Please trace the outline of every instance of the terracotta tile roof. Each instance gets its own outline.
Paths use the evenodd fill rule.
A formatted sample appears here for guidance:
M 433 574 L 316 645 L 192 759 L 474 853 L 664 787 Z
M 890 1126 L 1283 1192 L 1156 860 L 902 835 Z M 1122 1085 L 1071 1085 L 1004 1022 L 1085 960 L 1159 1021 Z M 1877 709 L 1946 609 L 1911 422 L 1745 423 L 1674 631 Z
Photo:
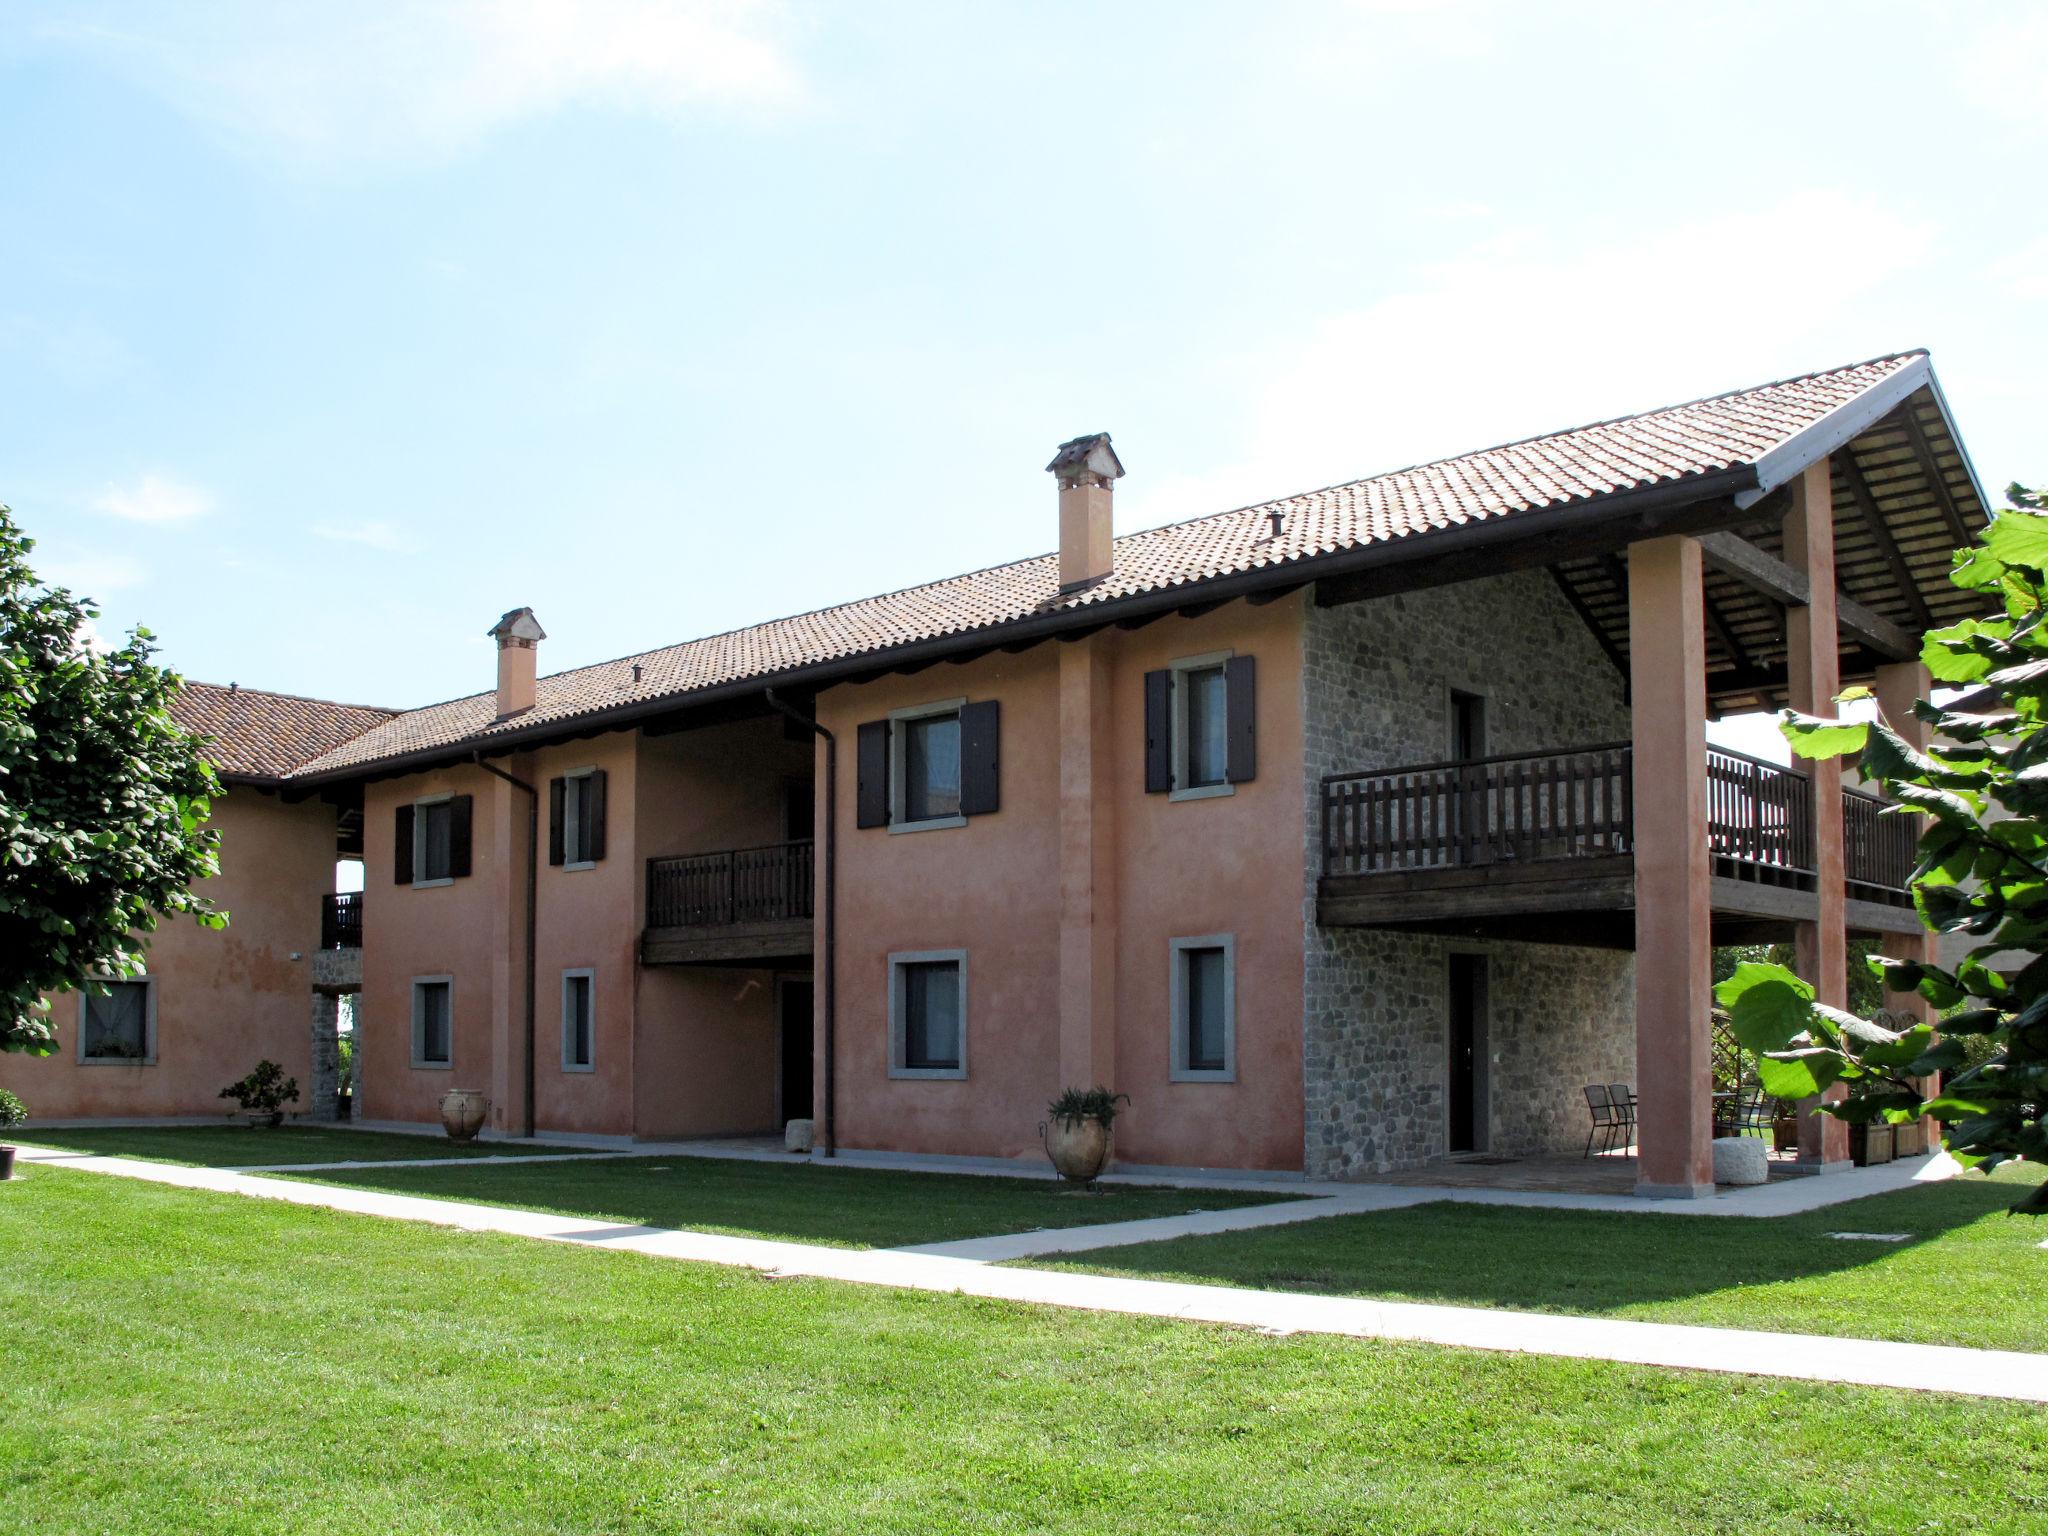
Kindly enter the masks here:
M 365 732 L 394 718 L 396 710 L 341 704 L 284 694 L 187 681 L 174 697 L 170 711 L 180 727 L 208 739 L 207 755 L 223 775 L 276 780 L 313 758 L 332 751 Z
M 782 676 L 940 637 L 965 636 L 1017 621 L 1085 610 L 1118 600 L 1271 568 L 1277 582 L 1310 578 L 1320 557 L 1521 513 L 1746 467 L 1926 355 L 1914 351 L 1543 436 L 1117 538 L 1112 576 L 1082 593 L 1060 596 L 1055 553 L 541 678 L 534 709 L 499 722 L 490 692 L 403 713 L 302 764 L 300 774 L 325 774 L 448 749 L 489 748 L 495 737 L 741 684 L 767 685 Z M 1274 537 L 1268 515 L 1282 513 L 1282 531 Z

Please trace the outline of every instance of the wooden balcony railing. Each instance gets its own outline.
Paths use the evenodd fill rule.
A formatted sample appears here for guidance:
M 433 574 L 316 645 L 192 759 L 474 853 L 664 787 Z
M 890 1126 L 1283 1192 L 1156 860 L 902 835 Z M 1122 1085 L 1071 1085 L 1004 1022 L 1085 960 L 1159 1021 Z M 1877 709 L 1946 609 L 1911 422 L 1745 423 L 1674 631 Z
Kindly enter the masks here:
M 1862 790 L 1845 789 L 1843 797 L 1845 877 L 1851 887 L 1868 887 L 1887 896 L 1906 892 L 1918 857 L 1917 847 L 1923 824 L 1916 815 L 1882 814 L 1888 803 Z
M 1631 747 L 1626 742 L 1600 746 L 1442 762 L 1417 767 L 1329 776 L 1322 785 L 1322 834 L 1325 874 L 1348 875 L 1447 868 L 1505 862 L 1629 853 L 1632 847 Z
M 1724 872 L 1783 883 L 1810 885 L 1815 873 L 1814 807 L 1810 779 L 1802 772 L 1718 747 L 1707 750 L 1707 810 L 1709 853 L 1718 863 L 1732 867 Z
M 707 854 L 649 859 L 647 865 L 647 926 L 651 928 L 720 926 L 810 918 L 813 912 L 814 843 L 804 840 Z
M 1338 877 L 1633 854 L 1632 746 L 1607 744 L 1328 776 L 1321 785 L 1323 873 Z M 1815 871 L 1814 805 L 1810 779 L 1802 772 L 1716 747 L 1707 750 L 1707 838 L 1717 872 L 1739 878 L 1811 888 Z M 1918 829 L 1909 818 L 1878 815 L 1883 803 L 1853 790 L 1844 794 L 1846 875 L 1851 884 L 1891 892 L 1903 891 L 1914 862 Z
M 328 894 L 322 898 L 321 943 L 322 950 L 358 949 L 362 947 L 363 893 Z

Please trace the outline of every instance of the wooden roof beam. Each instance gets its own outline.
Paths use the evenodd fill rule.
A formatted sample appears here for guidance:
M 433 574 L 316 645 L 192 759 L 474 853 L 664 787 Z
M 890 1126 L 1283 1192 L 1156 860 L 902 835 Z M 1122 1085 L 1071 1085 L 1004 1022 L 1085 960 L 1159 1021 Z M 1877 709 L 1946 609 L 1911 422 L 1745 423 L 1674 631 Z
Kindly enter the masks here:
M 1967 527 L 1955 502 L 1946 478 L 1936 464 L 1916 414 L 1909 401 L 1902 413 L 1909 447 L 1929 485 L 1956 547 L 1960 548 L 1971 542 Z
M 1874 543 L 1885 559 L 1900 592 L 1912 610 L 1915 622 L 1923 630 L 1933 627 L 1934 622 L 1911 569 L 1900 551 L 1881 510 L 1877 505 L 1854 454 L 1853 445 L 1846 445 L 1835 457 L 1835 463 L 1841 468 L 1853 501 Z
M 1704 557 L 1710 565 L 1772 600 L 1788 605 L 1811 606 L 1811 589 L 1805 574 L 1736 535 L 1723 531 L 1700 537 Z M 1836 596 L 1838 630 L 1873 652 L 1892 660 L 1907 660 L 1919 657 L 1920 641 L 1905 629 L 1839 591 Z
M 1629 670 L 1625 659 L 1604 626 L 1586 604 L 1570 581 L 1557 566 L 1550 566 L 1549 572 L 1566 601 L 1585 625 L 1607 658 L 1625 681 L 1629 675 Z

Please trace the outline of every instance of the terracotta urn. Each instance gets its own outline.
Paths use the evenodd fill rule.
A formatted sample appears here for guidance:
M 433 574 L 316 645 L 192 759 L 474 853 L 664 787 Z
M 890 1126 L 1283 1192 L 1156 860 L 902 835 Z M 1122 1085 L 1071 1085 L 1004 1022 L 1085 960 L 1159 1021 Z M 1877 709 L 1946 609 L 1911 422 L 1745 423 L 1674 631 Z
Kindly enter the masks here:
M 473 1141 L 484 1123 L 489 1109 L 489 1098 L 479 1090 L 450 1089 L 440 1100 L 440 1113 L 445 1132 L 451 1139 L 464 1143 Z
M 1076 1183 L 1090 1183 L 1100 1176 L 1110 1161 L 1113 1144 L 1113 1130 L 1099 1119 L 1090 1116 L 1077 1119 L 1055 1118 L 1045 1124 L 1042 1132 L 1046 1149 L 1055 1169 L 1063 1178 Z
M 252 1109 L 244 1111 L 244 1116 L 251 1128 L 276 1128 L 282 1125 L 284 1118 L 284 1112 L 281 1108 L 272 1110 L 268 1109 Z

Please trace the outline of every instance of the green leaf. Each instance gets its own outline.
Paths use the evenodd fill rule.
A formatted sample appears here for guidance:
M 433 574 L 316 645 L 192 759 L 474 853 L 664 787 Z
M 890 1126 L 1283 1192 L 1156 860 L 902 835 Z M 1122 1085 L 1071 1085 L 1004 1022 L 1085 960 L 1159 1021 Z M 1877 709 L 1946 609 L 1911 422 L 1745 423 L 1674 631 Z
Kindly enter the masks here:
M 2008 566 L 2021 566 L 2038 573 L 2048 569 L 2048 516 L 2017 510 L 2003 510 L 1995 514 L 1990 525 L 1980 536 L 1980 545 L 1992 557 Z
M 1840 1053 L 1826 1047 L 1811 1047 L 1802 1050 L 1761 1055 L 1757 1061 L 1759 1083 L 1766 1094 L 1779 1099 L 1800 1100 L 1818 1095 L 1841 1077 L 1844 1063 Z
M 1744 1047 L 1757 1053 L 1782 1049 L 1807 1032 L 1813 1020 L 1813 987 L 1784 967 L 1767 963 L 1748 961 L 1740 962 L 1731 976 L 1713 989 L 1717 1001 L 1730 1012 L 1730 1028 Z
M 1797 756 L 1814 759 L 1836 758 L 1864 750 L 1870 729 L 1868 723 L 1840 721 L 1786 711 L 1781 719 L 1780 730 Z

